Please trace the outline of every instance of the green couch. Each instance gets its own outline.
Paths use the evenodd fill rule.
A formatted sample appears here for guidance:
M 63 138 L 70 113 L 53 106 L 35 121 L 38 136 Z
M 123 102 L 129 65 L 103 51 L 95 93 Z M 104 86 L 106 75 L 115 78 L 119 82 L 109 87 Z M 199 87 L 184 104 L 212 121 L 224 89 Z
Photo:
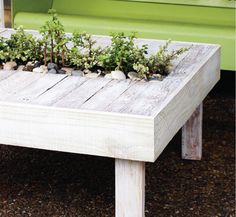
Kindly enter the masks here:
M 235 10 L 234 5 L 235 1 L 221 0 L 127 0 L 42 0 L 38 1 L 32 0 L 12 0 L 12 20 L 14 27 L 21 25 L 29 29 L 38 29 L 50 17 L 47 13 L 48 9 L 53 8 L 57 11 L 61 20 L 65 27 L 66 31 L 71 32 L 77 30 L 86 31 L 93 34 L 109 34 L 112 32 L 122 31 L 126 33 L 137 32 L 139 37 L 162 39 L 169 39 L 181 41 L 190 41 L 212 43 L 222 45 L 222 64 L 221 68 L 227 70 L 235 70 L 235 34 L 234 36 L 235 26 L 234 20 Z

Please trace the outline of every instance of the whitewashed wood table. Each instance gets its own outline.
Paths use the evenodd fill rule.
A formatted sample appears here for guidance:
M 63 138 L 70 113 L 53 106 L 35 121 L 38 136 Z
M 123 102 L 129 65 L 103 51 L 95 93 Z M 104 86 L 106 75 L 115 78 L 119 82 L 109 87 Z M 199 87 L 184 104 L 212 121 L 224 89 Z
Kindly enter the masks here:
M 173 72 L 161 82 L 133 82 L 129 80 L 121 81 L 102 78 L 92 79 L 62 75 L 47 74 L 43 75 L 30 72 L 0 71 L 0 143 L 10 145 L 92 155 L 115 158 L 116 210 L 116 217 L 144 217 L 145 197 L 145 162 L 155 162 L 158 157 L 179 129 L 183 126 L 182 157 L 186 159 L 201 160 L 202 110 L 202 101 L 220 78 L 220 47 L 216 45 L 200 44 L 193 44 L 191 49 L 174 62 Z M 138 44 L 148 43 L 150 53 L 157 49 L 164 41 L 146 40 L 137 40 Z M 110 38 L 95 36 L 100 45 L 110 44 Z M 191 45 L 190 43 L 173 42 L 172 48 L 176 48 Z M 1 29 L 1 36 L 9 37 L 13 30 Z

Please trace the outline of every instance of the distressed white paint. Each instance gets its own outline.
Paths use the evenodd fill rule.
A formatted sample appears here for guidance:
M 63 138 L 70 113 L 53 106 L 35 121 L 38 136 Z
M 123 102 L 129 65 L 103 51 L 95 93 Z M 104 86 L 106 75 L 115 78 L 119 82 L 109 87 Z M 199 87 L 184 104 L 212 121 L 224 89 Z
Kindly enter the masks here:
M 203 100 L 218 81 L 220 78 L 220 54 L 219 50 L 216 52 L 210 52 L 205 60 L 205 62 L 198 66 L 198 73 L 189 73 L 192 75 L 185 78 L 183 82 L 176 89 L 173 93 L 168 96 L 163 104 L 159 108 L 154 119 L 155 127 L 154 125 L 155 135 L 155 160 L 161 153 L 169 142 L 177 132 L 186 122 L 191 115 L 195 110 L 197 106 L 201 104 Z
M 116 217 L 145 217 L 145 163 L 143 162 L 130 161 L 124 160 L 116 159 L 115 164 L 115 197 Z
M 202 103 L 201 103 L 194 112 L 185 124 L 182 129 L 182 157 L 183 159 L 192 160 L 201 160 L 202 156 L 202 127 L 203 111 L 203 107 Z
M 218 46 L 202 44 L 194 44 L 191 50 L 174 62 L 173 72 L 161 82 L 148 82 L 116 81 L 102 78 L 94 79 L 75 77 L 68 77 L 64 75 L 45 75 L 28 72 L 0 71 L 0 143 L 19 146 L 76 153 L 111 157 L 116 159 L 115 167 L 116 173 L 116 217 L 144 217 L 145 195 L 145 161 L 154 162 L 178 130 L 185 124 L 183 131 L 183 153 L 189 153 L 188 145 L 197 144 L 197 154 L 191 155 L 194 159 L 200 154 L 201 130 L 201 112 L 191 117 L 189 122 L 185 123 L 220 78 L 220 50 Z M 137 44 L 149 43 L 149 54 L 155 52 L 164 41 L 148 40 L 137 40 Z M 94 36 L 103 47 L 109 45 L 110 41 L 109 37 Z M 0 29 L 0 36 L 9 37 L 13 31 Z M 171 49 L 183 46 L 190 46 L 190 44 L 174 42 Z M 37 32 L 33 32 L 35 36 L 39 36 Z M 190 157 L 184 154 L 184 158 Z
M 161 82 L 150 82 L 116 81 L 103 78 L 93 79 L 73 77 L 61 77 L 57 75 L 44 75 L 26 72 L 16 72 L 9 76 L 10 72 L 0 71 L 0 122 L 0 143 L 53 150 L 95 155 L 139 161 L 149 161 L 154 162 L 178 130 L 183 126 L 194 111 L 217 82 L 220 74 L 220 49 L 217 45 L 195 44 L 189 51 L 175 62 L 173 72 Z M 154 52 L 163 41 L 149 40 L 137 40 L 137 44 L 148 43 L 151 47 L 149 52 Z M 110 37 L 95 36 L 104 46 L 110 43 Z M 191 45 L 191 43 L 184 43 L 174 42 L 172 48 Z M 14 31 L 7 30 L 1 34 L 7 37 Z

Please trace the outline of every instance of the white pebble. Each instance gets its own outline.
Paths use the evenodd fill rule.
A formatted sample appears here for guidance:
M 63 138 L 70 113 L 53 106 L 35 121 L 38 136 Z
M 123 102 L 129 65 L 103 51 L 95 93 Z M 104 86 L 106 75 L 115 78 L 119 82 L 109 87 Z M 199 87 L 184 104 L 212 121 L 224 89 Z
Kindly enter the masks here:
M 112 71 L 111 74 L 113 79 L 121 80 L 125 80 L 126 78 L 125 74 L 121 71 L 119 70 L 115 70 L 117 71 Z

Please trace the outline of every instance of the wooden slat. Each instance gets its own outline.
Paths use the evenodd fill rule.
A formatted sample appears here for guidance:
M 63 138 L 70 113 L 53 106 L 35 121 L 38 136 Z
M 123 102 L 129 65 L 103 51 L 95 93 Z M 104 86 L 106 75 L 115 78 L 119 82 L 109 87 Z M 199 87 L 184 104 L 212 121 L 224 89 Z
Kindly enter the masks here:
M 153 159 L 153 121 L 151 118 L 118 114 L 111 114 L 102 112 L 88 111 L 73 109 L 69 109 L 45 106 L 4 102 L 0 102 L 0 143 L 18 146 L 28 147 L 67 152 L 111 157 L 116 158 L 138 160 L 144 161 Z
M 42 74 L 29 72 L 17 72 L 5 79 L 0 82 L 0 100 L 6 100 L 13 95 L 17 93 L 21 90 L 29 85 L 43 76 Z
M 87 78 L 83 77 L 74 77 L 70 76 L 65 79 L 57 84 L 52 88 L 46 91 L 38 97 L 31 101 L 32 104 L 44 105 L 49 106 L 54 104 L 61 99 L 70 93 L 81 85 L 88 80 Z
M 105 110 L 110 104 L 124 92 L 134 84 L 136 83 L 129 80 L 123 81 L 112 80 L 114 81 L 109 82 L 108 85 L 107 85 L 99 91 L 92 97 L 87 101 L 79 108 L 84 109 L 85 109 L 101 111 Z
M 67 75 L 62 75 L 46 74 L 35 81 L 33 82 L 29 85 L 21 90 L 17 92 L 16 92 L 7 98 L 7 101 L 22 103 L 29 103 L 34 99 L 38 97 L 55 86 L 57 84 L 67 77 Z
M 77 88 L 54 104 L 54 106 L 69 108 L 80 108 L 82 104 L 83 104 L 88 100 L 111 81 L 110 79 L 100 78 L 96 78 L 98 79 L 90 79 Z
M 9 77 L 15 73 L 17 72 L 15 71 L 7 71 L 3 70 L 5 71 L 1 70 L 0 71 L 0 82 L 5 79 Z

